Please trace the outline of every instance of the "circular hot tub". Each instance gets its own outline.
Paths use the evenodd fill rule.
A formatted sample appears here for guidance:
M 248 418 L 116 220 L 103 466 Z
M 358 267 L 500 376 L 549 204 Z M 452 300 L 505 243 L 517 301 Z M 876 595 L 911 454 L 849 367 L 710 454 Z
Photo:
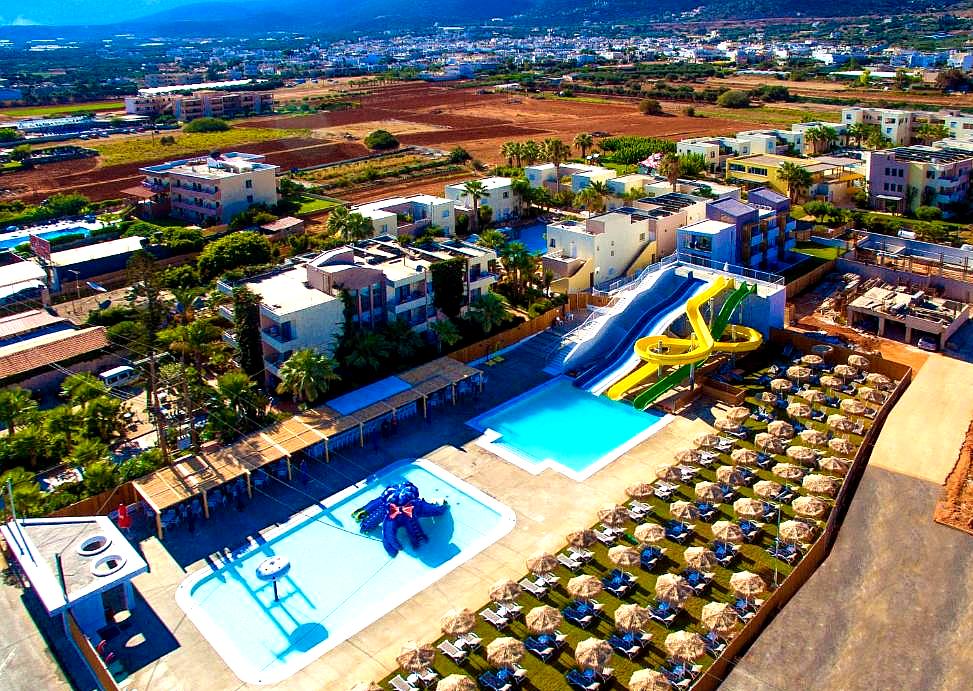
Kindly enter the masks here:
M 111 544 L 111 540 L 107 536 L 101 535 L 95 535 L 84 540 L 77 549 L 77 552 L 80 556 L 89 557 L 96 555 L 106 550 Z
M 286 557 L 280 556 L 275 556 L 265 560 L 259 564 L 256 570 L 257 577 L 266 581 L 275 581 L 287 573 L 290 568 L 290 562 Z
M 91 566 L 91 571 L 94 576 L 103 577 L 113 574 L 125 566 L 127 560 L 123 557 L 118 555 L 107 555 L 94 562 Z
M 828 355 L 832 353 L 834 349 L 832 346 L 824 344 L 813 345 L 810 349 L 812 353 L 822 356 Z

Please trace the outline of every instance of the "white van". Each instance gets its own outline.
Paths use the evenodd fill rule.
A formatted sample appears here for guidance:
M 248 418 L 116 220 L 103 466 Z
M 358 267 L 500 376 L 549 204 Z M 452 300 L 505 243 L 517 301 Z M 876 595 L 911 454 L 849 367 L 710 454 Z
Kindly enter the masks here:
M 138 372 L 133 368 L 129 366 L 121 366 L 103 372 L 98 375 L 100 380 L 109 388 L 114 388 L 126 385 L 135 381 L 138 379 Z

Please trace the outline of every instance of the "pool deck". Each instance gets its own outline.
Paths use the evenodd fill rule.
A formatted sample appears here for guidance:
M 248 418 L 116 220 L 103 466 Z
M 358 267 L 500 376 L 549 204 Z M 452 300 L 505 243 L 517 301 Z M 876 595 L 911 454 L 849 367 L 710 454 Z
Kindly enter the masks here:
M 551 470 L 533 476 L 475 445 L 476 433 L 464 424 L 468 419 L 548 379 L 537 366 L 539 348 L 524 347 L 510 352 L 503 363 L 487 370 L 489 381 L 481 398 L 437 411 L 432 424 L 409 422 L 393 439 L 383 440 L 381 448 L 358 449 L 311 471 L 328 475 L 344 464 L 349 475 L 369 466 L 374 470 L 402 457 L 424 457 L 504 503 L 516 512 L 517 524 L 509 534 L 276 687 L 251 687 L 243 685 L 177 606 L 173 594 L 188 572 L 205 566 L 206 549 L 239 544 L 247 534 L 244 520 L 271 528 L 286 505 L 298 509 L 310 499 L 283 489 L 274 494 L 278 501 L 257 497 L 242 515 L 233 511 L 202 526 L 190 541 L 183 533 L 164 544 L 152 536 L 140 544 L 152 570 L 134 581 L 157 619 L 157 630 L 173 639 L 163 652 L 137 670 L 128 681 L 133 689 L 251 688 L 348 689 L 356 682 L 380 679 L 393 671 L 402 644 L 410 640 L 432 640 L 439 635 L 439 618 L 451 608 L 478 608 L 486 601 L 488 588 L 500 578 L 520 578 L 525 570 L 525 560 L 541 551 L 561 548 L 566 532 L 591 524 L 598 509 L 623 499 L 625 486 L 654 478 L 655 463 L 687 445 L 687 440 L 707 429 L 707 415 L 680 417 L 581 484 Z

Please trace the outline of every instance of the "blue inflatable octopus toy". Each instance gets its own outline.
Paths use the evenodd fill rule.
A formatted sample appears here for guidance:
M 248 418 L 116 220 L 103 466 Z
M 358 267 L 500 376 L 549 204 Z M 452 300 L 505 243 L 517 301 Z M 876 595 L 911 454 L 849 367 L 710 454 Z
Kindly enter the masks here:
M 382 525 L 382 540 L 387 553 L 394 558 L 403 547 L 397 537 L 399 529 L 405 527 L 412 546 L 415 550 L 428 539 L 419 522 L 420 518 L 440 516 L 446 512 L 448 505 L 445 501 L 441 503 L 430 503 L 421 498 L 417 487 L 410 482 L 402 482 L 386 488 L 381 495 L 356 511 L 354 515 L 360 526 L 360 532 L 368 533 Z

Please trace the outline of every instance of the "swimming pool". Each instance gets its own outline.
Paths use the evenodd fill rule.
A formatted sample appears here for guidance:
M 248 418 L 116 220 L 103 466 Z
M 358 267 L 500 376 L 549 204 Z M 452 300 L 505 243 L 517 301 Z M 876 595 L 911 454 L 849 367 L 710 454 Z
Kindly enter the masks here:
M 93 229 L 102 227 L 100 223 L 89 223 L 63 224 L 25 228 L 0 234 L 0 249 L 8 249 L 29 241 L 29 235 L 34 234 L 44 239 L 51 240 L 69 234 L 78 234 L 88 237 Z
M 567 377 L 559 377 L 471 420 L 466 423 L 483 434 L 477 442 L 482 447 L 536 475 L 549 467 L 578 481 L 584 480 L 651 435 L 670 421 L 671 416 L 657 414 L 651 411 L 639 411 L 624 403 L 593 395 L 575 387 Z
M 532 254 L 543 254 L 547 252 L 546 228 L 546 224 L 542 222 L 538 222 L 528 226 L 524 226 L 516 229 L 504 229 L 504 233 L 512 239 L 523 243 Z
M 189 576 L 178 588 L 175 599 L 240 680 L 254 684 L 279 683 L 428 586 L 509 532 L 516 521 L 512 510 L 428 461 L 420 460 L 393 465 L 359 485 L 352 486 L 295 516 L 291 521 L 265 535 L 266 541 L 215 570 L 204 569 Z M 415 484 L 425 500 L 447 499 L 450 509 L 443 516 L 420 520 L 430 540 L 415 551 L 402 530 L 399 536 L 405 549 L 396 557 L 388 557 L 378 534 L 361 535 L 352 512 L 380 494 L 386 486 L 407 480 Z M 271 556 L 283 556 L 291 562 L 290 572 L 278 582 L 280 600 L 275 603 L 272 584 L 256 578 L 256 566 Z

